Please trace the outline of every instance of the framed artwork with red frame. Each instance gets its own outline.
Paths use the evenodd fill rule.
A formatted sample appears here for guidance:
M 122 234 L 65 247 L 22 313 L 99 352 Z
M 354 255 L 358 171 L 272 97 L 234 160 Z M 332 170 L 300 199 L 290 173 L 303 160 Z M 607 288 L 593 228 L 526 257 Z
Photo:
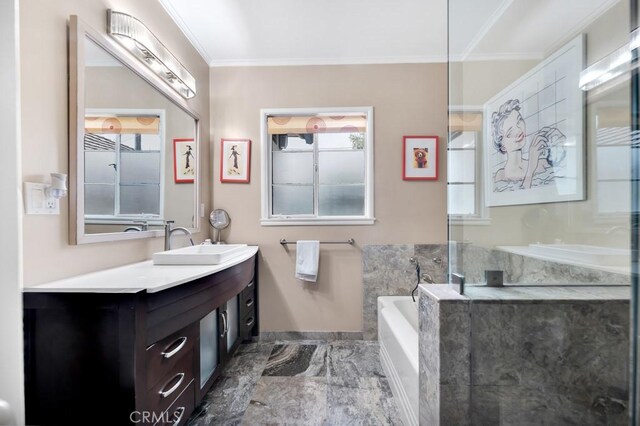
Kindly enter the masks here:
M 221 143 L 220 172 L 220 181 L 223 183 L 250 183 L 251 140 L 247 139 L 228 139 L 222 138 Z
M 438 180 L 438 136 L 403 136 L 403 180 L 411 181 L 414 180 Z
M 195 143 L 193 138 L 184 139 L 179 138 L 173 139 L 174 159 L 174 179 L 175 183 L 194 183 L 196 174 L 197 158 L 197 152 Z

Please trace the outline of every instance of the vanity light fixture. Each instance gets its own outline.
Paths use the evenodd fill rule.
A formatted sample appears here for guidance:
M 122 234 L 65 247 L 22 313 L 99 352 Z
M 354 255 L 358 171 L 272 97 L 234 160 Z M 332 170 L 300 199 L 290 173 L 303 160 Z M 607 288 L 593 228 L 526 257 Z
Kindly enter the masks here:
M 108 9 L 107 14 L 107 22 L 108 34 L 135 56 L 183 97 L 187 99 L 193 98 L 196 94 L 196 80 L 185 68 L 141 21 L 127 14 Z
M 580 88 L 584 91 L 588 91 L 596 88 L 628 72 L 632 69 L 632 52 L 636 49 L 640 48 L 640 29 L 636 29 L 631 34 L 631 41 L 590 66 L 581 72 L 579 82 Z

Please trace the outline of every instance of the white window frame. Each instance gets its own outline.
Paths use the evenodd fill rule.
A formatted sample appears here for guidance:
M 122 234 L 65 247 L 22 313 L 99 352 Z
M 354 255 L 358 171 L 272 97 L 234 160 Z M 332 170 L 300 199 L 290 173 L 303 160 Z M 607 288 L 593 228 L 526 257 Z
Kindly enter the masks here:
M 107 215 L 85 214 L 85 222 L 88 224 L 131 224 L 131 221 L 146 221 L 149 225 L 164 224 L 165 170 L 166 140 L 165 138 L 166 114 L 164 109 L 140 109 L 112 108 L 108 109 L 88 108 L 86 111 L 86 116 L 107 116 L 111 115 L 120 116 L 132 116 L 157 115 L 160 119 L 159 135 L 160 137 L 160 185 L 159 214 L 123 214 Z M 120 169 L 120 150 L 118 147 L 116 161 Z M 119 177 L 120 173 L 118 170 L 116 186 L 119 186 Z M 115 202 L 119 211 L 119 200 L 117 196 Z
M 374 146 L 373 107 L 338 107 L 334 108 L 290 108 L 260 109 L 262 178 L 261 187 L 261 200 L 262 210 L 260 223 L 264 226 L 344 225 L 371 225 L 375 224 L 374 209 Z M 272 181 L 272 143 L 268 133 L 267 118 L 274 115 L 306 116 L 311 115 L 342 115 L 356 114 L 365 114 L 367 130 L 365 136 L 365 207 L 363 216 L 342 216 L 272 215 L 272 199 L 271 195 Z
M 481 130 L 476 132 L 475 161 L 476 161 L 475 174 L 475 198 L 476 214 L 466 214 L 458 215 L 448 214 L 449 224 L 454 226 L 461 225 L 491 225 L 491 220 L 489 214 L 489 210 L 486 205 L 484 193 L 484 176 L 483 172 L 484 168 L 483 153 L 485 148 L 484 143 L 485 136 Z M 467 112 L 484 114 L 482 106 L 460 106 L 452 107 L 448 110 L 452 113 L 462 113 Z M 449 142 L 447 149 L 447 165 L 448 167 L 449 154 L 452 149 Z M 449 188 L 449 177 L 447 174 L 447 188 Z M 447 198 L 447 212 L 449 207 L 449 201 Z M 451 141 L 449 132 L 448 142 Z M 448 174 L 451 169 L 447 167 Z M 449 192 L 447 189 L 447 197 L 449 197 Z

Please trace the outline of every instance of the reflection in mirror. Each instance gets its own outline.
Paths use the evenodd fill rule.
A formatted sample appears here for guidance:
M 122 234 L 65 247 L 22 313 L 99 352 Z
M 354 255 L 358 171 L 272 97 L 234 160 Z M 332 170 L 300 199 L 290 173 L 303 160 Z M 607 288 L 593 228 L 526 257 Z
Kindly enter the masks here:
M 84 234 L 131 233 L 162 229 L 163 220 L 175 220 L 175 225 L 192 229 L 197 227 L 195 211 L 197 192 L 196 172 L 195 167 L 197 155 L 197 120 L 91 38 L 84 36 L 84 123 L 83 150 L 78 153 L 78 170 L 82 169 L 84 180 L 78 183 L 78 192 L 83 191 L 83 202 Z M 190 141 L 188 156 L 174 152 L 174 140 Z M 186 160 L 190 167 L 183 167 Z

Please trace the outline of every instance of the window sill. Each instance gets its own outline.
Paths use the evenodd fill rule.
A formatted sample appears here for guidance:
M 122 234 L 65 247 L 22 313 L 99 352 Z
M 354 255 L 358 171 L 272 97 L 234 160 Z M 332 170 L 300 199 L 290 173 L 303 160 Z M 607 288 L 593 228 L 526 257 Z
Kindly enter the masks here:
M 470 217 L 466 218 L 460 217 L 449 217 L 449 225 L 456 226 L 487 226 L 491 225 L 491 219 L 484 217 Z
M 325 218 L 321 219 L 302 219 L 272 218 L 264 219 L 264 218 L 259 221 L 262 226 L 325 226 L 329 225 L 338 226 L 345 225 L 343 226 L 374 225 L 375 221 L 375 218 L 367 218 L 349 219 L 341 218 L 329 219 Z

